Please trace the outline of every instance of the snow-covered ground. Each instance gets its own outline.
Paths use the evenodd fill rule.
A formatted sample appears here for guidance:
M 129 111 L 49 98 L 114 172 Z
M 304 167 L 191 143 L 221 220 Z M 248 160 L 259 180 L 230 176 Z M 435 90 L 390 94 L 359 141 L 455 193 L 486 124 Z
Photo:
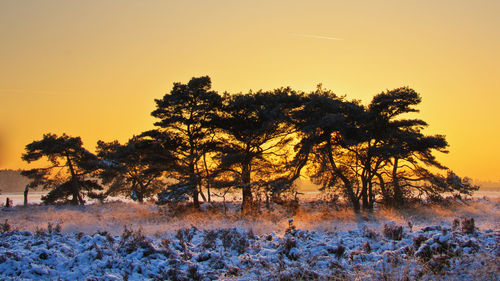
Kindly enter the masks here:
M 7 280 L 500 280 L 500 201 L 479 200 L 447 207 L 424 207 L 405 211 L 377 210 L 372 214 L 357 216 L 346 210 L 335 211 L 328 205 L 309 205 L 292 212 L 277 208 L 271 213 L 264 212 L 257 217 L 241 217 L 231 207 L 225 215 L 220 209 L 196 212 L 173 215 L 170 210 L 153 205 L 117 202 L 79 207 L 70 206 L 54 207 L 43 206 L 19 207 L 0 211 L 0 280 Z M 474 218 L 476 228 L 472 229 L 464 218 Z

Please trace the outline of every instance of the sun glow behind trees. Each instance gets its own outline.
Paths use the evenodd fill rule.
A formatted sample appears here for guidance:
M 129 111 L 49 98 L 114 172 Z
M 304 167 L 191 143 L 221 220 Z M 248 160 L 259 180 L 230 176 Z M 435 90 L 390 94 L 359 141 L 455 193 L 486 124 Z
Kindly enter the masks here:
M 500 156 L 496 143 L 500 121 L 496 108 L 500 105 L 499 86 L 500 44 L 498 12 L 500 3 L 494 0 L 470 1 L 332 1 L 151 1 L 147 3 L 135 1 L 89 1 L 84 3 L 53 1 L 3 1 L 0 5 L 2 43 L 0 47 L 0 109 L 1 168 L 26 168 L 19 157 L 24 145 L 48 131 L 82 136 L 84 143 L 93 144 L 100 139 L 111 141 L 116 138 L 125 143 L 137 127 L 141 131 L 153 129 L 150 113 L 154 99 L 175 81 L 187 81 L 190 77 L 209 74 L 215 81 L 214 90 L 235 92 L 290 86 L 307 92 L 320 82 L 336 93 L 369 102 L 372 95 L 381 91 L 407 85 L 422 93 L 421 117 L 432 124 L 427 134 L 444 133 L 448 137 L 453 153 L 441 156 L 441 160 L 462 174 L 485 180 L 498 180 L 495 162 Z M 320 37 L 339 38 L 343 40 L 327 40 Z M 293 34 L 309 35 L 313 37 L 300 37 Z
M 383 92 L 375 96 L 367 107 L 358 101 L 340 97 L 319 85 L 315 91 L 306 93 L 286 88 L 242 94 L 221 94 L 212 90 L 210 77 L 191 78 L 188 83 L 174 83 L 173 89 L 156 101 L 156 108 L 151 114 L 159 120 L 154 124 L 158 128 L 133 136 L 125 146 L 116 141 L 108 143 L 99 141 L 97 156 L 84 149 L 80 138 L 45 134 L 42 140 L 28 144 L 23 159 L 29 163 L 45 157 L 52 164 L 46 168 L 26 170 L 22 172 L 32 179 L 31 188 L 41 186 L 51 191 L 43 200 L 49 204 L 58 201 L 83 204 L 84 190 L 89 197 L 102 199 L 116 193 L 130 193 L 142 202 L 165 184 L 165 189 L 158 195 L 159 203 L 174 203 L 190 196 L 195 208 L 200 208 L 199 196 L 210 203 L 210 188 L 242 190 L 242 213 L 248 213 L 259 207 L 253 197 L 258 193 L 265 196 L 265 200 L 281 201 L 282 193 L 290 190 L 304 168 L 307 174 L 324 189 L 337 189 L 336 194 L 343 196 L 357 213 L 361 209 L 373 209 L 375 202 L 398 207 L 417 197 L 441 198 L 441 194 L 449 192 L 455 195 L 469 194 L 478 189 L 466 178 L 462 179 L 438 161 L 433 152 L 447 153 L 448 144 L 442 135 L 426 136 L 421 131 L 428 124 L 420 119 L 406 119 L 406 114 L 418 112 L 417 106 L 421 101 L 420 95 L 412 89 L 405 87 Z M 164 176 L 178 180 L 173 184 L 162 183 Z M 430 169 L 447 170 L 446 177 L 435 173 Z M 65 174 L 53 173 L 58 167 L 66 170 Z M 97 193 L 93 190 L 103 190 L 104 185 L 109 190 Z M 92 176 L 102 179 L 99 184 Z

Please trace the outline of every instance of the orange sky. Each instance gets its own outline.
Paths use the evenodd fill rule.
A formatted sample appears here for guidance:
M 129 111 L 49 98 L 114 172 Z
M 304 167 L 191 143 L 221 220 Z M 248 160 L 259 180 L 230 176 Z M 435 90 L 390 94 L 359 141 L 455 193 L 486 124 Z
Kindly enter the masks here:
M 383 90 L 409 85 L 423 96 L 420 116 L 431 125 L 427 132 L 446 134 L 452 152 L 439 158 L 459 174 L 482 180 L 499 180 L 500 103 L 500 0 L 468 1 L 455 0 L 443 1 L 330 1 L 252 1 L 248 0 L 174 1 L 0 1 L 0 168 L 23 168 L 27 166 L 19 159 L 25 145 L 48 132 L 81 136 L 86 147 L 92 151 L 99 139 L 124 141 L 134 134 L 152 128 L 154 100 L 170 90 L 174 81 L 187 82 L 192 76 L 211 75 L 215 90 L 234 92 L 290 86 L 296 89 L 312 90 L 318 82 L 336 92 L 368 103 L 373 95 Z

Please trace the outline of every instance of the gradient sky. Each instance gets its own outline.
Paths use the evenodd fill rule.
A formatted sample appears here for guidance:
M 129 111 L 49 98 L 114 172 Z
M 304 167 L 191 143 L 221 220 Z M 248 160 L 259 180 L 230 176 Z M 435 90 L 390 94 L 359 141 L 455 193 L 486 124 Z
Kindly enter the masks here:
M 98 139 L 125 141 L 131 136 L 153 127 L 150 113 L 154 108 L 154 100 L 170 90 L 173 82 L 186 82 L 193 76 L 210 75 L 215 90 L 235 92 L 288 86 L 302 90 L 313 90 L 318 82 L 339 94 L 368 103 L 372 96 L 384 90 L 409 85 L 423 97 L 420 116 L 430 124 L 428 134 L 445 133 L 450 144 L 450 154 L 438 157 L 459 174 L 482 180 L 499 180 L 500 136 L 500 0 L 382 1 L 270 1 L 244 0 L 122 1 L 90 0 L 82 1 L 0 0 L 0 168 L 27 168 L 20 158 L 25 145 L 48 132 L 82 137 L 86 148 L 93 150 Z

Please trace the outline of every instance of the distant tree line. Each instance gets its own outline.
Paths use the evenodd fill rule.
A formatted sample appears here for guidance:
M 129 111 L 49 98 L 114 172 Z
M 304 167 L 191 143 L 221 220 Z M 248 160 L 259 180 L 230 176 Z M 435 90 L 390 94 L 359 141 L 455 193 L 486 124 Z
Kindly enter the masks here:
M 22 171 L 31 180 L 30 187 L 42 186 L 50 191 L 42 200 L 48 204 L 63 201 L 84 205 L 84 197 L 101 199 L 113 195 L 131 195 L 140 202 L 158 194 L 158 203 L 191 199 L 195 208 L 199 208 L 200 200 L 211 201 L 212 190 L 231 189 L 242 190 L 242 212 L 252 211 L 255 206 L 255 193 L 258 189 L 274 200 L 292 187 L 294 181 L 303 175 L 308 175 L 313 182 L 346 198 L 354 210 L 372 209 L 375 202 L 398 207 L 403 206 L 410 198 L 423 195 L 438 196 L 446 192 L 457 194 L 470 194 L 477 189 L 468 178 L 461 178 L 441 164 L 434 156 L 435 152 L 447 153 L 448 144 L 444 135 L 425 135 L 422 130 L 428 125 L 424 120 L 405 117 L 408 113 L 418 113 L 416 107 L 421 101 L 420 95 L 411 88 L 403 87 L 377 94 L 368 105 L 335 94 L 319 85 L 316 90 L 306 93 L 288 88 L 235 94 L 219 93 L 211 89 L 211 79 L 207 76 L 191 79 L 187 84 L 175 83 L 171 91 L 155 101 L 156 107 L 151 115 L 157 119 L 156 129 L 135 135 L 126 143 L 98 141 L 96 154 L 84 149 L 80 138 L 64 135 L 45 134 L 42 139 L 28 144 L 21 159 L 30 162 L 45 158 L 51 163 L 47 167 Z
M 29 183 L 29 179 L 21 175 L 22 170 L 2 169 L 4 170 L 0 170 L 0 194 L 3 193 L 21 192 L 25 189 L 25 185 Z

